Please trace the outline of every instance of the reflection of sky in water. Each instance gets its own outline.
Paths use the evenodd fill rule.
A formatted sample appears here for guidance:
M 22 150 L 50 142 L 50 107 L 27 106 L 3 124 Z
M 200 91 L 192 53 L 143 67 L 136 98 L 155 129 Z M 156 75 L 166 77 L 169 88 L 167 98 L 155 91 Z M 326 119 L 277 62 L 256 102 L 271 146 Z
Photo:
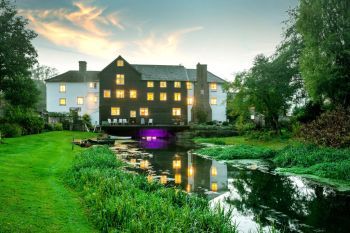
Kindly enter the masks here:
M 211 205 L 221 204 L 226 210 L 231 209 L 233 216 L 232 220 L 238 224 L 238 228 L 242 232 L 256 231 L 260 223 L 266 231 L 272 225 L 284 232 L 315 232 L 311 229 L 324 229 L 328 232 L 350 232 L 350 195 L 340 195 L 331 189 L 317 185 L 302 178 L 291 176 L 280 176 L 257 170 L 251 170 L 234 167 L 212 160 L 205 159 L 191 154 L 185 149 L 173 146 L 166 141 L 158 140 L 141 140 L 139 145 L 154 156 L 147 158 L 132 158 L 128 161 L 133 162 L 147 174 L 153 174 L 148 176 L 148 180 L 157 180 L 166 185 L 177 186 L 187 191 L 204 195 L 211 200 Z

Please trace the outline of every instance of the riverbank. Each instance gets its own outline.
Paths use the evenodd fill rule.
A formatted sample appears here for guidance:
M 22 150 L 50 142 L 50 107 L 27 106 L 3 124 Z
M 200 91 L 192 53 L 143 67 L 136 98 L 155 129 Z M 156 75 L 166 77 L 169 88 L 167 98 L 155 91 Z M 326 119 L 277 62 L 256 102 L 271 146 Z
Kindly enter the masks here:
M 333 186 L 339 190 L 350 190 L 350 148 L 343 149 L 320 147 L 310 145 L 306 145 L 290 139 L 276 139 L 268 141 L 261 141 L 253 140 L 243 137 L 235 137 L 231 138 L 198 138 L 194 140 L 198 143 L 211 143 L 217 145 L 196 150 L 198 154 L 211 157 L 217 160 L 255 159 L 270 159 L 278 167 L 276 171 L 283 174 L 297 174 L 304 177 L 310 178 L 316 181 Z
M 90 219 L 99 230 L 103 232 L 121 231 L 124 232 L 236 232 L 235 226 L 231 224 L 230 216 L 225 216 L 222 211 L 216 210 L 212 211 L 206 199 L 191 196 L 186 193 L 174 188 L 166 188 L 158 182 L 148 182 L 146 177 L 128 172 L 124 168 L 126 165 L 115 157 L 117 156 L 112 151 L 105 147 L 95 147 L 87 150 L 77 156 L 67 176 L 67 183 L 80 194 L 89 210 Z
M 82 207 L 80 200 L 77 194 L 65 186 L 62 178 L 70 166 L 75 155 L 81 152 L 83 149 L 76 147 L 72 151 L 71 138 L 87 138 L 96 135 L 91 133 L 64 131 L 57 131 L 52 132 L 6 139 L 5 138 L 0 146 L 0 232 L 39 232 L 97 232 L 86 216 L 86 209 Z

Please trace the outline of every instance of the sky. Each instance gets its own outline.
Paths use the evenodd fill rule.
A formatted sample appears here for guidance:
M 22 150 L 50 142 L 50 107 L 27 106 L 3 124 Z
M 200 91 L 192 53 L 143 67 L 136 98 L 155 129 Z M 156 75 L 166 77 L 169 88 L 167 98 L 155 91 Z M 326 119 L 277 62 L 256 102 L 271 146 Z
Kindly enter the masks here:
M 78 61 L 87 61 L 87 70 L 101 70 L 119 55 L 132 64 L 140 64 L 183 65 L 188 68 L 195 68 L 197 63 L 207 64 L 209 71 L 227 80 L 233 80 L 234 74 L 250 68 L 254 58 L 258 54 L 271 55 L 282 39 L 283 27 L 283 21 L 288 18 L 287 10 L 297 5 L 297 0 L 170 0 L 17 0 L 15 3 L 20 14 L 29 19 L 29 27 L 37 32 L 38 36 L 33 42 L 37 50 L 39 64 L 57 68 L 59 73 L 78 69 Z

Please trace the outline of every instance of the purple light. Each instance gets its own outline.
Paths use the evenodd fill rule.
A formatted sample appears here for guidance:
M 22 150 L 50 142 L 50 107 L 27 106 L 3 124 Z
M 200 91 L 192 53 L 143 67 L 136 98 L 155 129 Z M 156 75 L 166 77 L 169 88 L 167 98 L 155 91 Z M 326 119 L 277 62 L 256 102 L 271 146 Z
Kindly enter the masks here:
M 139 136 L 140 138 L 144 138 L 151 137 L 152 139 L 163 138 L 168 138 L 169 136 L 169 134 L 167 130 L 163 129 L 140 129 L 139 132 Z
M 164 149 L 168 147 L 169 142 L 166 140 L 158 139 L 152 140 L 142 139 L 144 140 L 140 140 L 140 145 L 142 148 L 149 149 Z

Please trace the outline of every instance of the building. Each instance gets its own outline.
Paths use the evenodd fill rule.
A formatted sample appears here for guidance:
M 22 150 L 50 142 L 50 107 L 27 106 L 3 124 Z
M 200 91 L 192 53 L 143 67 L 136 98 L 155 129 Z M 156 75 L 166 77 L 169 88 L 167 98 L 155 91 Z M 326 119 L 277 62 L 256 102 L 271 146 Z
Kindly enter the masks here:
M 124 119 L 131 124 L 147 124 L 150 120 L 155 125 L 184 124 L 201 121 L 226 121 L 226 94 L 223 89 L 223 85 L 226 81 L 207 71 L 207 65 L 197 64 L 197 69 L 187 69 L 181 65 L 144 65 L 130 64 L 121 55 L 100 71 L 87 71 L 87 65 L 86 61 L 79 61 L 79 71 L 69 71 L 46 80 L 47 96 L 47 112 L 68 112 L 73 109 L 77 110 L 80 115 L 89 114 L 93 124 L 101 124 L 110 121 Z

